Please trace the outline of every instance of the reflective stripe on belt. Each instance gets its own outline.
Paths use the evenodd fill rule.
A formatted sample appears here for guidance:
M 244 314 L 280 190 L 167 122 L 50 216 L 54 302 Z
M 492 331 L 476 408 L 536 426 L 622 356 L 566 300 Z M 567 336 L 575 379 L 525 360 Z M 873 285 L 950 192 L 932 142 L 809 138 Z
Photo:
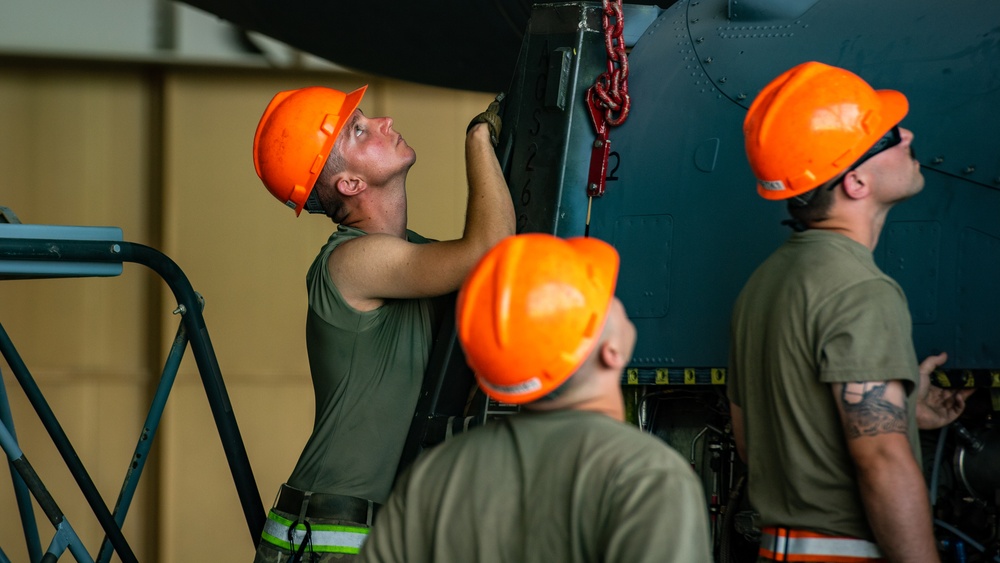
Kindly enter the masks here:
M 309 549 L 314 552 L 357 554 L 368 535 L 370 529 L 363 527 L 338 525 L 330 524 L 310 524 L 311 532 Z M 273 545 L 288 550 L 295 550 L 306 537 L 306 531 L 305 524 L 300 522 L 295 527 L 292 537 L 292 542 L 288 541 L 293 522 L 270 511 L 262 533 L 262 539 Z
M 775 561 L 796 562 L 822 561 L 832 563 L 856 563 L 885 561 L 877 544 L 858 538 L 842 536 L 835 536 L 809 531 L 775 527 L 766 527 L 762 529 L 759 555 Z

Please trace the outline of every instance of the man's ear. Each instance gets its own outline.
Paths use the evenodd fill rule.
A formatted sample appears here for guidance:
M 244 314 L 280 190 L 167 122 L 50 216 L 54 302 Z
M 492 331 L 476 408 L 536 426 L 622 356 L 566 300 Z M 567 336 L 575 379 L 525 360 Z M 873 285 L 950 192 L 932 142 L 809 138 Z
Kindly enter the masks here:
M 853 170 L 845 175 L 842 183 L 844 192 L 850 199 L 856 200 L 863 199 L 869 196 L 871 192 L 870 178 L 865 174 L 857 170 Z
M 335 183 L 337 190 L 342 196 L 349 197 L 357 195 L 365 190 L 367 186 L 366 182 L 362 179 L 355 177 L 341 177 Z
M 598 357 L 601 363 L 609 369 L 618 370 L 624 369 L 629 359 L 625 357 L 617 342 L 611 338 L 606 338 L 598 344 Z

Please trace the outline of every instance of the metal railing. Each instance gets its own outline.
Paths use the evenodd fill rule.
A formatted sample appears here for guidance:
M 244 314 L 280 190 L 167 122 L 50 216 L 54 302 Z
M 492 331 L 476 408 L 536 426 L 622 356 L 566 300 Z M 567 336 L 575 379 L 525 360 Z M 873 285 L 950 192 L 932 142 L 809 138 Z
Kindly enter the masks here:
M 37 230 L 24 237 L 21 224 L 0 224 L 0 278 L 69 277 L 117 274 L 93 273 L 91 265 L 133 263 L 149 267 L 166 282 L 178 302 L 175 312 L 181 319 L 113 511 L 106 504 L 6 331 L 0 322 L 0 350 L 66 464 L 106 535 L 96 560 L 91 557 L 18 445 L 4 385 L 0 378 L 0 442 L 9 460 L 19 511 L 31 561 L 56 561 L 68 548 L 77 561 L 109 561 L 113 550 L 123 562 L 138 561 L 121 529 L 150 451 L 168 397 L 187 346 L 191 347 L 233 477 L 252 540 L 256 546 L 264 525 L 265 512 L 202 313 L 203 302 L 177 264 L 157 250 L 140 244 L 116 240 L 85 240 L 93 237 L 99 227 L 55 227 L 53 232 L 67 238 L 39 238 Z M 56 530 L 47 551 L 43 554 L 29 494 L 34 497 Z M 3 207 L 1 219 L 16 223 L 16 216 Z M 4 271 L 4 264 L 17 266 L 15 275 Z M 9 560 L 0 549 L 0 563 Z

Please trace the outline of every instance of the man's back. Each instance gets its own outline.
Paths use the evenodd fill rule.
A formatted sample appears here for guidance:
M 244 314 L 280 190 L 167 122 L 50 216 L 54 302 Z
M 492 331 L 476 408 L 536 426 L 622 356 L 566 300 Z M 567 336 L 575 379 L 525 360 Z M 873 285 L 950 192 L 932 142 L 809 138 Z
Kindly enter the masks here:
M 363 561 L 549 562 L 554 561 L 671 561 L 693 563 L 710 561 L 705 502 L 701 486 L 687 462 L 659 440 L 601 414 L 574 410 L 543 413 L 525 412 L 475 430 L 431 450 L 411 468 L 379 515 L 374 533 L 364 547 Z
M 910 319 L 905 299 L 897 284 L 878 270 L 867 248 L 836 233 L 814 230 L 796 234 L 755 272 L 738 299 L 733 316 L 733 350 L 731 356 L 731 397 L 747 415 L 746 443 L 750 456 L 750 500 L 762 514 L 762 525 L 793 525 L 830 533 L 868 538 L 872 537 L 865 517 L 830 383 L 896 379 L 916 383 L 917 367 L 910 337 Z M 910 424 L 910 438 L 914 450 L 919 452 L 915 424 Z M 913 400 L 908 414 L 913 422 Z

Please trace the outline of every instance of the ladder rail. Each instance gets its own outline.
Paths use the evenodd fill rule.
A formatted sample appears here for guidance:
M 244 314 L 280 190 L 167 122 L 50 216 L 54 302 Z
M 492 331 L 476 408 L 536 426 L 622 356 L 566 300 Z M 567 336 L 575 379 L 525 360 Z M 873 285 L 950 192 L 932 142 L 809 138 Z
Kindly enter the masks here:
M 127 262 L 143 265 L 157 273 L 168 284 L 177 302 L 185 338 L 191 346 L 234 481 L 253 545 L 257 546 L 265 521 L 264 507 L 252 471 L 203 316 L 200 297 L 193 289 L 187 277 L 175 262 L 157 250 L 141 244 L 116 240 L 75 240 L 32 238 L 0 238 L 0 261 L 7 260 L 26 262 L 122 263 Z M 114 518 L 103 501 L 72 448 L 30 376 L 22 377 L 27 371 L 1 326 L 4 354 L 23 387 L 33 388 L 31 402 L 42 419 L 54 441 L 66 442 L 59 449 L 113 546 L 123 560 L 136 560 Z

